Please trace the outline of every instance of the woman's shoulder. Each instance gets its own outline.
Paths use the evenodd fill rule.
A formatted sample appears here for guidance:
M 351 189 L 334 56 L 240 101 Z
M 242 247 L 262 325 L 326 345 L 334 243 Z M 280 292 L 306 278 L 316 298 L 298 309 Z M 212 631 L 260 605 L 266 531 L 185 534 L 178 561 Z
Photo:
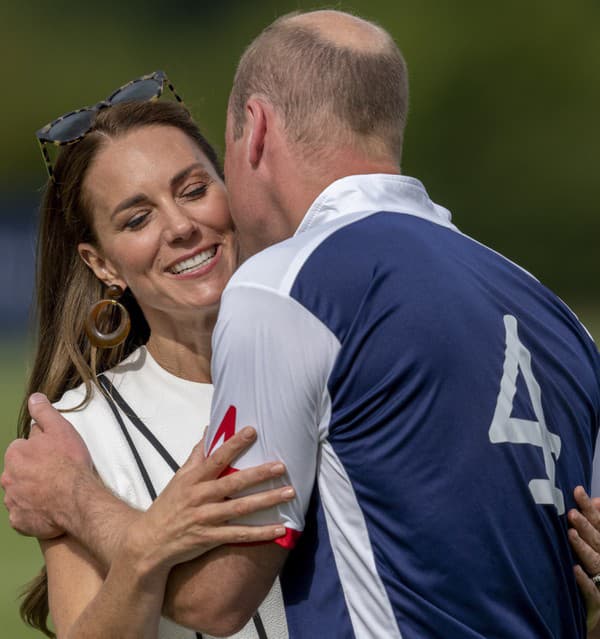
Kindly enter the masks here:
M 99 406 L 105 407 L 106 402 L 102 392 L 91 379 L 87 384 L 83 383 L 76 387 L 65 392 L 53 405 L 57 410 L 67 411 L 72 415 L 85 416 L 96 411 Z M 112 383 L 123 382 L 134 372 L 142 370 L 145 360 L 145 347 L 140 347 L 134 351 L 126 358 L 114 367 L 100 374 L 107 377 Z
M 102 398 L 94 383 L 90 381 L 87 386 L 83 383 L 76 387 L 65 392 L 58 401 L 53 402 L 54 408 L 70 416 L 75 416 L 74 419 L 78 422 L 97 410 L 97 408 Z
M 87 389 L 84 383 L 66 392 L 54 405 L 72 425 L 82 438 L 90 453 L 95 466 L 104 482 L 117 494 L 131 504 L 142 506 L 144 493 L 135 485 L 136 473 L 135 461 L 132 457 L 126 440 L 104 394 L 95 383 L 90 382 Z M 118 375 L 123 382 L 124 376 L 123 368 L 134 366 L 139 348 L 121 363 L 103 374 L 112 381 Z

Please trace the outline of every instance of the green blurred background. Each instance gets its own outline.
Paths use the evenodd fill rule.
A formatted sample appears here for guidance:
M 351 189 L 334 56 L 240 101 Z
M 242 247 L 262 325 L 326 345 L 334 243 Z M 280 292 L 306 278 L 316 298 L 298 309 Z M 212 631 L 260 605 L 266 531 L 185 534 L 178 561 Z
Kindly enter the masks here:
M 44 166 L 32 132 L 64 112 L 99 101 L 124 82 L 155 69 L 164 69 L 193 111 L 209 139 L 222 151 L 226 100 L 236 62 L 246 43 L 274 18 L 292 10 L 327 6 L 356 12 L 381 23 L 393 34 L 407 58 L 411 79 L 411 108 L 402 171 L 423 180 L 433 199 L 449 208 L 461 229 L 526 267 L 567 301 L 596 336 L 600 336 L 600 301 L 598 297 L 600 223 L 597 209 L 600 94 L 600 5 L 594 0 L 489 2 L 462 0 L 450 3 L 421 0 L 357 0 L 326 5 L 297 1 L 188 0 L 82 3 L 71 0 L 5 2 L 0 5 L 0 57 L 3 61 L 3 95 L 0 118 L 0 255 L 4 262 L 0 314 L 0 452 L 11 441 L 27 365 L 25 301 L 31 297 L 31 270 L 36 202 L 45 179 Z M 15 599 L 18 586 L 35 573 L 40 561 L 36 543 L 17 536 L 9 529 L 4 511 L 0 515 L 0 635 L 7 638 L 34 637 L 17 619 Z M 25 239 L 17 252 L 11 235 L 16 227 Z

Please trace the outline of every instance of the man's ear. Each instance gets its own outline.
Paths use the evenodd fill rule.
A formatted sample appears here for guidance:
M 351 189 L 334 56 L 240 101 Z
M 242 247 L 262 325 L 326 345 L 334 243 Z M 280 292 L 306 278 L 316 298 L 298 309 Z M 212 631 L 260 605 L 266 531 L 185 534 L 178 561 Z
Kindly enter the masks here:
M 272 107 L 261 100 L 256 98 L 250 98 L 246 104 L 246 109 L 247 123 L 250 129 L 250 134 L 248 140 L 248 160 L 253 168 L 257 167 L 263 155 L 266 140 L 272 113 Z
M 81 258 L 94 273 L 98 279 L 108 286 L 115 284 L 119 285 L 124 291 L 127 287 L 127 284 L 120 276 L 110 261 L 108 261 L 94 245 L 89 243 L 80 243 L 77 248 Z

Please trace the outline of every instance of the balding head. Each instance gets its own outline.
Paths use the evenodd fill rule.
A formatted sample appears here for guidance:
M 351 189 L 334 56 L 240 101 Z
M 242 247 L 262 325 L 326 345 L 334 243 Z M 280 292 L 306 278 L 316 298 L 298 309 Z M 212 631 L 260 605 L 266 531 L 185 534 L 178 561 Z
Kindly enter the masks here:
M 391 156 L 399 162 L 408 103 L 408 87 L 406 67 L 401 54 L 390 35 L 377 25 L 346 13 L 330 10 L 283 16 L 265 29 L 248 48 L 242 57 L 234 81 L 230 101 L 234 139 L 241 136 L 245 120 L 245 105 L 250 96 L 263 96 L 276 108 L 283 120 L 288 138 L 310 152 L 318 152 L 329 148 L 354 146 L 373 156 Z
M 302 26 L 313 30 L 324 40 L 333 45 L 367 53 L 383 53 L 390 44 L 390 35 L 378 26 L 365 20 L 344 12 L 329 10 L 322 10 L 301 14 L 295 14 L 287 19 L 287 25 Z

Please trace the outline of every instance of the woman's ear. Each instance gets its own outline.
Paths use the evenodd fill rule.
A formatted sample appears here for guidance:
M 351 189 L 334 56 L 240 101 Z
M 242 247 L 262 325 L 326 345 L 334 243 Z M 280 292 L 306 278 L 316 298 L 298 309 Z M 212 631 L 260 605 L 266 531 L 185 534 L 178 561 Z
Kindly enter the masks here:
M 93 271 L 97 278 L 107 286 L 115 284 L 119 285 L 124 291 L 127 287 L 126 282 L 119 276 L 118 272 L 114 267 L 110 261 L 105 258 L 93 244 L 87 243 L 80 243 L 77 248 L 81 258 L 89 268 Z

